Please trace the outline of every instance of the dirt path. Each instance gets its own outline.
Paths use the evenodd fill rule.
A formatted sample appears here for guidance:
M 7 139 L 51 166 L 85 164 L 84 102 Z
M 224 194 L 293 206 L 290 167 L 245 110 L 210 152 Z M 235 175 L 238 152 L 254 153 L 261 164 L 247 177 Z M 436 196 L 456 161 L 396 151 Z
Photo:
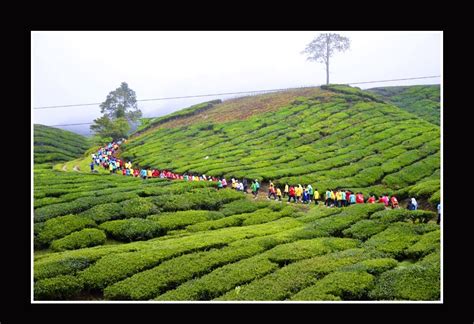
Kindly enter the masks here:
M 73 168 L 74 171 L 79 172 L 80 172 L 80 169 L 76 164 Z
M 67 171 L 67 168 L 65 164 L 62 168 L 62 171 Z

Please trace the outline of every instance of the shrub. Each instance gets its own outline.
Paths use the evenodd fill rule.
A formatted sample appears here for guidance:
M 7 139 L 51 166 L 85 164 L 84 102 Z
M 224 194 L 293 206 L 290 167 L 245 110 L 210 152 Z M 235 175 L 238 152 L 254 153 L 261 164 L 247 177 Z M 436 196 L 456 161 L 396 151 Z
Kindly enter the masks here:
M 388 224 L 378 220 L 361 220 L 342 232 L 344 236 L 355 238 L 361 240 L 366 240 L 373 235 L 381 232 L 387 228 Z
M 157 222 L 148 219 L 134 218 L 129 219 L 109 221 L 104 223 L 99 226 L 99 228 L 103 229 L 108 235 L 115 239 L 122 241 L 131 242 L 129 241 L 146 240 L 158 236 L 162 235 L 163 231 L 161 227 Z
M 366 296 L 369 290 L 373 287 L 375 278 L 374 276 L 366 272 L 360 271 L 346 271 L 342 272 L 336 272 L 329 274 L 320 280 L 314 285 L 302 290 L 291 298 L 293 300 L 299 300 L 300 293 L 306 300 L 310 296 L 317 297 L 321 295 L 334 295 L 339 297 L 344 300 L 355 300 L 366 299 Z
M 127 218 L 144 217 L 151 214 L 158 212 L 157 208 L 151 201 L 146 198 L 136 198 L 122 202 L 121 207 L 122 205 L 122 214 Z
M 245 199 L 240 199 L 242 200 L 236 200 L 222 206 L 223 207 L 219 210 L 226 216 L 232 215 L 236 214 L 249 213 L 256 211 L 258 209 L 263 208 L 268 206 L 270 204 L 267 202 L 253 202 L 249 200 Z
M 240 289 L 240 285 L 261 277 L 273 271 L 279 267 L 260 255 L 257 255 L 219 268 L 199 278 L 188 281 L 174 289 L 166 292 L 154 299 L 157 300 L 211 300 L 235 288 L 235 292 Z
M 258 242 L 260 238 L 256 239 L 245 240 L 248 242 L 237 247 L 233 246 L 226 247 L 219 249 L 213 249 L 209 251 L 189 254 L 166 261 L 152 269 L 142 272 L 106 288 L 104 292 L 104 296 L 109 299 L 122 299 L 145 300 L 154 297 L 167 288 L 172 287 L 184 281 L 208 272 L 216 267 L 248 257 L 260 252 L 264 249 Z
M 301 238 L 306 238 L 326 236 L 342 236 L 342 231 L 358 221 L 369 217 L 370 214 L 385 208 L 382 204 L 356 204 L 358 205 L 353 205 L 344 209 L 341 213 L 316 220 L 307 224 L 299 233 L 295 234 Z
M 75 231 L 80 230 L 86 227 L 91 227 L 95 226 L 95 222 L 93 220 L 83 217 L 75 215 L 68 215 L 47 220 L 38 235 L 38 242 L 43 246 L 47 246 L 51 241 L 56 240 L 69 234 Z
M 80 231 L 74 232 L 58 240 L 53 241 L 51 245 L 51 249 L 55 251 L 61 251 L 89 247 L 104 244 L 106 239 L 106 234 L 102 231 L 94 228 L 92 229 L 84 229 Z
M 107 204 L 98 205 L 91 208 L 79 214 L 81 216 L 89 218 L 99 224 L 106 221 L 114 219 L 120 218 L 122 214 L 122 206 L 118 203 L 105 203 Z
M 186 226 L 199 223 L 206 221 L 212 220 L 216 220 L 225 216 L 222 213 L 213 211 L 199 210 L 189 210 L 187 211 L 180 211 L 172 213 L 160 213 L 162 214 L 148 216 L 147 218 L 156 222 L 165 231 L 184 228 Z
M 344 238 L 315 238 L 317 239 L 301 240 L 291 243 L 280 245 L 270 250 L 265 254 L 270 261 L 277 263 L 281 266 L 298 260 L 328 253 L 357 247 L 361 243 L 357 240 Z
M 71 257 L 67 258 L 45 262 L 34 262 L 34 279 L 37 280 L 53 277 L 60 275 L 70 274 L 74 275 L 77 271 L 82 270 L 89 266 L 93 262 L 90 258 L 84 257 Z
M 34 300 L 65 300 L 70 299 L 80 292 L 84 288 L 81 280 L 76 277 L 69 275 L 61 275 L 53 278 L 49 278 L 35 282 L 34 287 Z
M 215 300 L 283 300 L 288 298 L 299 291 L 315 283 L 320 278 L 329 273 L 334 271 L 340 267 L 355 263 L 370 258 L 378 257 L 377 252 L 368 252 L 361 249 L 350 249 L 321 256 L 317 256 L 309 259 L 293 263 L 278 270 L 260 279 L 254 281 L 240 288 L 240 292 L 230 291 Z
M 358 263 L 341 268 L 339 271 L 364 271 L 373 275 L 377 275 L 393 268 L 397 266 L 398 262 L 394 259 L 390 258 L 378 258 L 374 259 L 370 259 L 362 261 Z
M 427 233 L 422 236 L 418 242 L 409 247 L 406 251 L 407 256 L 411 258 L 416 259 L 436 251 L 440 249 L 440 230 L 436 230 Z
M 369 294 L 370 299 L 385 300 L 440 300 L 440 277 L 439 258 L 438 261 L 431 264 L 428 262 L 423 263 L 422 261 L 414 264 L 403 267 L 398 267 L 392 270 L 382 273 L 376 281 L 374 289 Z
M 415 231 L 414 226 L 407 223 L 395 223 L 391 225 L 385 230 L 373 236 L 364 243 L 364 247 L 369 248 L 374 248 L 380 251 L 391 254 L 396 258 L 400 258 L 404 256 L 404 251 L 413 244 L 418 241 L 420 237 Z

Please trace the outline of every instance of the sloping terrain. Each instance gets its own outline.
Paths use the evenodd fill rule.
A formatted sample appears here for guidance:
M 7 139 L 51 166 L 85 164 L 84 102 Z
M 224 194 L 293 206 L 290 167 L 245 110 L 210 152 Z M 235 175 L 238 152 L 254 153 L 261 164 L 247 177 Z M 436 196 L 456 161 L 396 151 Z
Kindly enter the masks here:
M 417 86 L 404 86 L 384 87 L 368 89 L 366 90 L 380 96 L 381 99 L 386 101 L 416 115 L 425 120 L 437 125 L 440 125 L 440 85 L 419 85 Z
M 202 114 L 210 115 L 212 111 L 223 113 L 217 106 L 195 116 L 193 123 L 182 126 L 178 119 L 171 125 L 158 127 L 130 139 L 122 148 L 122 157 L 132 160 L 142 166 L 215 176 L 268 180 L 273 180 L 278 184 L 311 184 L 320 190 L 342 188 L 369 194 L 396 193 L 406 198 L 413 186 L 423 184 L 423 195 L 429 198 L 433 194 L 439 195 L 440 149 L 440 131 L 439 127 L 397 107 L 383 102 L 372 94 L 356 88 L 335 85 L 318 89 L 306 96 L 295 97 L 287 104 L 243 118 L 239 115 L 230 121 L 202 122 Z
M 425 223 L 435 215 L 429 211 L 385 210 L 383 204 L 359 204 L 344 208 L 328 208 L 321 206 L 286 205 L 275 201 L 256 202 L 231 189 L 216 190 L 214 182 L 193 182 L 137 179 L 114 175 L 84 174 L 37 169 L 35 173 L 35 205 L 34 226 L 35 242 L 34 271 L 34 300 L 43 300 L 337 300 L 440 300 L 440 282 L 439 226 L 432 222 Z
M 86 138 L 80 135 L 60 129 L 38 124 L 34 124 L 34 163 L 44 163 L 66 161 L 79 157 L 88 149 L 88 143 Z

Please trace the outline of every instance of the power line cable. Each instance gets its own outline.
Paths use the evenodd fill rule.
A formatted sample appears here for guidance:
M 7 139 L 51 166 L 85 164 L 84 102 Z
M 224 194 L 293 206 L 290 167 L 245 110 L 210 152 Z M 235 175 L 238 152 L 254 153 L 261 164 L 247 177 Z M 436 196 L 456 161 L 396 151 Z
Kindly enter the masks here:
M 269 92 L 282 91 L 294 89 L 302 89 L 307 88 L 318 87 L 322 85 L 313 85 L 315 86 L 310 86 L 290 88 L 272 89 L 260 90 L 256 90 L 236 92 L 232 92 L 211 94 L 205 94 L 185 96 L 171 97 L 158 98 L 144 99 L 137 100 L 137 102 L 152 101 L 168 100 L 181 99 L 194 98 L 214 96 L 233 95 L 237 94 L 254 93 Z M 397 79 L 385 80 L 371 81 L 355 82 L 341 83 L 344 84 L 360 84 L 375 83 L 397 81 L 412 80 L 419 79 L 436 78 L 441 76 L 425 76 L 423 77 L 418 77 Z M 78 104 L 66 105 L 52 106 L 34 107 L 35 110 L 40 109 L 51 109 L 71 107 L 88 106 L 96 106 L 102 103 L 88 103 L 86 104 Z

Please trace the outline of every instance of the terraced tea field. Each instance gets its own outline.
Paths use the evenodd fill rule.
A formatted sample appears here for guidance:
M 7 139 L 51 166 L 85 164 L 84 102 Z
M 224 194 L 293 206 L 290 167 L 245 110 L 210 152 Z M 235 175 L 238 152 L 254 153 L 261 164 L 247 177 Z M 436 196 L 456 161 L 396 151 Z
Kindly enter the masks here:
M 201 301 L 220 302 L 245 301 L 319 301 L 440 300 L 440 244 L 441 230 L 434 212 L 427 210 L 386 209 L 384 205 L 363 203 L 341 208 L 254 199 L 243 193 L 230 189 L 217 189 L 216 182 L 134 178 L 115 174 L 89 173 L 86 167 L 79 172 L 65 172 L 63 166 L 86 165 L 91 157 L 87 153 L 82 157 L 64 164 L 35 164 L 33 232 L 34 248 L 34 301 L 61 300 Z M 279 93 L 221 102 L 204 103 L 170 115 L 147 121 L 129 141 L 121 147 L 121 159 L 131 159 L 138 166 L 217 176 L 270 180 L 278 184 L 311 184 L 321 192 L 328 188 L 340 188 L 367 193 L 396 193 L 400 200 L 410 196 L 422 198 L 432 207 L 440 201 L 440 128 L 400 108 L 382 101 L 371 93 L 350 87 L 334 85 L 320 89 L 307 89 L 297 94 Z
M 412 196 L 431 200 L 433 204 L 439 201 L 440 155 L 440 128 L 399 108 L 382 102 L 371 93 L 346 86 L 330 86 L 314 90 L 310 95 L 297 97 L 289 104 L 272 111 L 253 115 L 245 119 L 222 122 L 203 122 L 196 116 L 196 123 L 180 126 L 179 120 L 167 123 L 148 132 L 144 130 L 124 145 L 122 157 L 132 160 L 144 167 L 165 168 L 180 173 L 186 172 L 216 176 L 256 179 L 266 181 L 273 180 L 278 184 L 311 184 L 321 192 L 327 189 L 341 188 L 379 195 L 385 193 L 398 195 L 402 199 Z M 220 109 L 217 105 L 204 113 L 210 115 L 213 110 L 219 113 Z
M 89 148 L 88 143 L 86 138 L 80 135 L 74 133 L 51 127 L 43 125 L 35 124 L 34 127 L 34 163 L 44 163 L 66 161 L 79 157 Z

